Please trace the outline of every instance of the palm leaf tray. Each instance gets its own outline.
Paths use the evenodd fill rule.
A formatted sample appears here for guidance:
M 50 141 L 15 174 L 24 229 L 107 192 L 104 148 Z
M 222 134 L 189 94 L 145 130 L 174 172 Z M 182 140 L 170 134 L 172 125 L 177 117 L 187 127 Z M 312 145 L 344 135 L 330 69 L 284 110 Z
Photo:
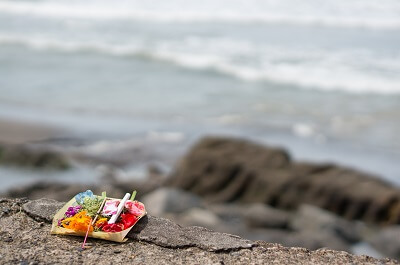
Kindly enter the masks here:
M 147 214 L 144 204 L 138 201 L 133 200 L 136 193 L 131 197 L 131 200 L 110 198 L 106 197 L 104 191 L 102 196 L 95 195 L 89 190 L 77 195 L 65 204 L 55 215 L 52 222 L 51 234 L 60 235 L 86 236 L 116 242 L 124 242 L 128 239 L 124 238 L 138 221 Z M 113 217 L 116 223 L 111 224 Z M 122 200 L 125 206 L 120 206 Z M 120 213 L 117 213 L 119 205 Z M 90 195 L 85 197 L 83 194 Z

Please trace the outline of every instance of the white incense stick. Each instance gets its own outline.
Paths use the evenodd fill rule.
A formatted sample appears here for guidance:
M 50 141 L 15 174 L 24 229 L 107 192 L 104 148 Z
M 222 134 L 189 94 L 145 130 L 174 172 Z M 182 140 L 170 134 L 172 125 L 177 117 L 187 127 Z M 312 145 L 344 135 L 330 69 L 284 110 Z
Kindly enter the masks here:
M 108 222 L 108 224 L 114 224 L 117 220 L 123 209 L 126 202 L 130 197 L 131 195 L 130 193 L 126 193 L 123 199 L 121 200 L 119 205 L 118 206 L 117 211 L 111 218 Z

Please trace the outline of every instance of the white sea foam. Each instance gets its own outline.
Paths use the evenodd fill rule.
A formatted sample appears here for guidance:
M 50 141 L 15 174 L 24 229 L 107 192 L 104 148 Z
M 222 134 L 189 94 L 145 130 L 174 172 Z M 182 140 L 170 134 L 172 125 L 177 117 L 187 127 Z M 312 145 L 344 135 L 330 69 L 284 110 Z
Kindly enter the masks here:
M 69 1 L 65 0 L 55 1 L 9 1 L 0 1 L 0 12 L 9 14 L 30 15 L 51 18 L 105 19 L 110 20 L 136 20 L 162 22 L 213 22 L 244 23 L 272 23 L 298 25 L 317 25 L 339 27 L 360 27 L 378 29 L 400 29 L 400 24 L 400 2 L 393 0 L 307 0 L 301 1 L 301 4 L 288 0 L 213 0 L 193 1 L 177 0 L 165 1 L 161 0 L 151 1 L 128 0 L 115 2 L 105 1 Z
M 200 39 L 191 37 L 181 41 L 161 41 L 151 44 L 140 41 L 118 44 L 96 41 L 70 41 L 31 36 L 9 35 L 0 35 L 0 44 L 24 45 L 30 48 L 44 51 L 51 50 L 74 53 L 79 52 L 90 52 L 106 54 L 112 56 L 128 56 L 146 58 L 156 61 L 169 62 L 187 69 L 212 71 L 246 81 L 255 82 L 271 82 L 321 90 L 338 90 L 355 93 L 380 93 L 385 94 L 400 93 L 400 76 L 395 73 L 400 73 L 400 54 L 389 57 L 379 57 L 369 51 L 349 50 L 345 51 L 317 50 L 289 50 L 276 46 L 260 45 L 253 43 L 224 38 L 204 38 Z
M 309 137 L 313 136 L 315 134 L 315 130 L 312 125 L 303 123 L 297 123 L 295 124 L 294 124 L 292 129 L 293 129 L 294 134 L 300 137 L 306 138 Z

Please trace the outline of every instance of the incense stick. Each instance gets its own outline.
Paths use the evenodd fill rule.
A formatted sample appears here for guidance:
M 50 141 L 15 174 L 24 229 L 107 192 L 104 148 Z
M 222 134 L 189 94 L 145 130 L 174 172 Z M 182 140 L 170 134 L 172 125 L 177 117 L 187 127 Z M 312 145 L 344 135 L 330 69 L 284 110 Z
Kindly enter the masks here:
M 113 215 L 112 216 L 110 220 L 107 222 L 110 224 L 114 224 L 117 220 L 119 216 L 124 208 L 124 206 L 126 202 L 130 197 L 131 195 L 128 193 L 126 193 L 122 200 L 120 202 L 117 208 L 117 212 Z

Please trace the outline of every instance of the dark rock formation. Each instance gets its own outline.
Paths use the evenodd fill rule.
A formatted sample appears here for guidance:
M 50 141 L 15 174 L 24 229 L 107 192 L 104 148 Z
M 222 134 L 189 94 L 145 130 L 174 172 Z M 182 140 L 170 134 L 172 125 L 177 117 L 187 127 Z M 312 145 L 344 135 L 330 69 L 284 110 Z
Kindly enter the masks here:
M 400 223 L 400 190 L 377 178 L 358 171 L 329 164 L 322 165 L 292 162 L 286 150 L 267 147 L 243 140 L 211 137 L 202 140 L 185 156 L 168 180 L 168 185 L 185 189 L 203 197 L 210 202 L 233 202 L 252 203 L 256 202 L 265 203 L 279 208 L 290 209 L 296 208 L 303 203 L 311 204 L 334 212 L 349 219 L 360 219 L 372 223 Z
M 70 166 L 70 162 L 66 155 L 63 154 L 54 150 L 48 149 L 39 148 L 34 146 L 21 144 L 22 145 L 4 145 L 0 146 L 0 163 L 36 168 L 62 169 L 68 169 Z
M 290 223 L 290 227 L 295 230 L 305 232 L 309 231 L 317 234 L 322 233 L 332 234 L 350 243 L 355 243 L 361 240 L 362 229 L 362 225 L 359 223 L 349 221 L 339 217 L 331 213 L 314 206 L 308 205 L 301 205 L 298 210 L 293 216 Z
M 178 189 L 170 188 L 160 188 L 150 193 L 145 195 L 142 199 L 142 201 L 146 206 L 150 214 L 157 215 L 159 216 L 168 212 L 173 213 L 180 213 L 194 207 L 199 207 L 201 204 L 201 199 L 197 196 L 191 193 L 186 192 Z
M 57 236 L 49 234 L 50 228 L 49 221 L 61 203 L 45 199 L 36 201 L 29 201 L 21 199 L 0 199 L 0 260 L 2 264 L 57 264 L 61 263 L 76 264 L 273 264 L 398 264 L 395 260 L 385 259 L 378 260 L 367 256 L 355 256 L 348 253 L 324 249 L 312 251 L 302 248 L 288 248 L 260 241 L 253 242 L 231 235 L 215 232 L 199 227 L 182 227 L 165 219 L 149 216 L 138 223 L 128 236 L 133 239 L 121 244 L 88 238 L 88 248 L 83 251 L 79 250 L 83 238 L 71 236 Z
M 26 197 L 30 199 L 37 199 L 45 197 L 50 199 L 59 200 L 64 200 L 68 198 L 71 198 L 78 193 L 88 189 L 89 188 L 96 194 L 101 194 L 102 191 L 107 191 L 108 197 L 120 198 L 124 196 L 128 189 L 135 189 L 141 192 L 136 197 L 139 198 L 145 194 L 152 191 L 161 185 L 160 182 L 146 181 L 116 181 L 112 183 L 95 184 L 91 185 L 77 184 L 72 184 L 44 181 L 40 181 L 35 183 L 20 187 L 10 189 L 0 196 L 16 198 Z
M 208 207 L 219 216 L 228 222 L 232 220 L 240 219 L 240 222 L 244 222 L 246 224 L 250 227 L 255 228 L 274 228 L 283 229 L 287 227 L 289 222 L 290 214 L 282 210 L 270 207 L 264 204 L 257 203 L 255 204 L 246 205 L 226 204 L 222 204 L 212 205 Z
M 400 258 L 400 226 L 391 226 L 393 227 L 388 227 L 383 229 L 376 234 L 374 235 L 370 238 L 368 240 L 373 247 L 380 251 L 387 256 L 396 257 Z

